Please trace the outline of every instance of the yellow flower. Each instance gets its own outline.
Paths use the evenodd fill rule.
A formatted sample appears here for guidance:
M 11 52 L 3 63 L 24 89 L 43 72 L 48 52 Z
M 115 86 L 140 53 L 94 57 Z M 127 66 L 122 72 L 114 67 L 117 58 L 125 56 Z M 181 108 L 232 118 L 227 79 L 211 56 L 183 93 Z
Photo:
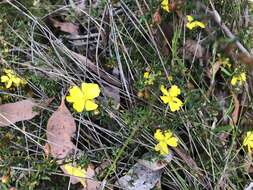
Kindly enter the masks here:
M 161 99 L 164 103 L 169 105 L 171 111 L 173 112 L 177 111 L 183 106 L 183 102 L 176 96 L 180 95 L 181 91 L 176 85 L 172 85 L 170 89 L 168 90 L 166 89 L 164 85 L 161 85 L 160 89 L 163 94 L 163 96 L 160 96 Z
M 173 81 L 173 77 L 174 76 L 170 75 L 167 77 L 168 81 L 171 81 L 169 82 Z
M 253 131 L 248 131 L 246 136 L 243 141 L 243 146 L 247 146 L 249 154 L 252 150 L 253 148 Z
M 203 22 L 197 21 L 193 21 L 194 19 L 191 15 L 187 15 L 187 21 L 188 21 L 186 25 L 187 28 L 191 30 L 194 28 L 198 27 L 203 28 L 205 28 L 205 24 Z
M 78 178 L 81 184 L 85 187 L 86 187 L 85 179 L 84 179 L 86 176 L 86 170 L 82 169 L 80 166 L 76 167 L 74 167 L 70 164 L 67 164 L 63 165 L 63 167 L 67 174 L 68 174 L 75 177 L 80 177 Z
M 146 79 L 148 79 L 150 74 L 147 70 L 145 73 L 144 71 L 143 77 Z
M 157 129 L 154 135 L 154 137 L 158 142 L 159 143 L 155 146 L 155 150 L 160 152 L 161 155 L 167 155 L 169 152 L 168 146 L 175 147 L 178 145 L 178 139 L 175 137 L 173 135 L 171 131 L 167 131 L 163 132 L 159 129 Z
M 170 12 L 169 1 L 170 0 L 162 0 L 161 4 L 161 8 L 167 12 Z
M 231 80 L 231 84 L 234 86 L 238 83 L 240 85 L 242 85 L 245 81 L 246 83 L 246 73 L 244 72 L 242 72 L 238 75 L 234 75 Z
M 5 75 L 1 76 L 1 81 L 3 84 L 4 82 L 7 89 L 14 85 L 14 86 L 19 87 L 21 85 L 25 85 L 27 82 L 23 79 L 19 78 L 14 72 L 13 70 L 9 69 L 4 69 L 4 71 Z
M 143 77 L 145 79 L 144 82 L 145 85 L 153 85 L 155 80 L 155 78 L 157 75 L 153 73 L 148 72 L 150 71 L 145 71 L 147 72 L 144 72 Z
M 96 110 L 98 106 L 94 101 L 95 98 L 99 96 L 100 92 L 100 89 L 98 85 L 94 83 L 87 83 L 83 82 L 80 89 L 78 86 L 73 86 L 69 91 L 69 96 L 66 97 L 66 100 L 71 103 L 73 103 L 73 107 L 77 112 L 81 112 L 85 109 L 87 111 L 89 111 Z

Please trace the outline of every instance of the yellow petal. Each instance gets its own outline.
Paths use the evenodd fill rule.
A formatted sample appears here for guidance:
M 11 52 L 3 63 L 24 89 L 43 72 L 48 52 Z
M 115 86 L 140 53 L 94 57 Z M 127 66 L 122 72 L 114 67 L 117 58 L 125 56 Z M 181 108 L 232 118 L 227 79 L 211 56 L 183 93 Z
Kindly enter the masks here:
M 84 96 L 81 90 L 78 86 L 73 86 L 69 91 L 69 96 L 66 97 L 66 100 L 71 103 L 74 102 L 78 102 L 82 100 L 83 98 L 84 100 Z
M 186 26 L 188 29 L 192 30 L 194 27 L 195 26 L 191 23 L 187 23 Z
M 192 16 L 191 15 L 187 15 L 187 19 L 189 23 L 193 21 L 194 20 Z
M 85 102 L 83 101 L 78 101 L 73 103 L 73 107 L 76 111 L 80 113 L 81 112 L 85 109 L 84 108 Z
M 149 78 L 149 72 L 144 72 L 143 76 L 145 79 Z
M 98 105 L 91 100 L 87 100 L 85 103 L 85 110 L 88 111 L 92 111 L 97 109 Z
M 169 92 L 168 91 L 163 84 L 162 86 L 161 84 L 160 89 L 163 94 L 163 95 L 168 96 L 169 96 Z
M 170 12 L 169 7 L 169 0 L 163 0 L 161 3 L 161 8 L 168 12 Z
M 245 82 L 246 80 L 246 74 L 244 72 L 240 74 L 240 77 L 241 81 Z
M 172 132 L 168 130 L 166 131 L 165 132 L 165 139 L 167 139 L 171 138 L 173 134 L 172 133 Z
M 4 73 L 9 74 L 14 74 L 13 70 L 9 69 L 4 69 L 4 71 L 3 69 Z
M 155 150 L 160 152 L 161 155 L 167 155 L 169 152 L 167 144 L 165 142 L 161 142 L 159 143 L 155 146 Z
M 172 137 L 166 140 L 167 145 L 171 146 L 172 147 L 177 147 L 178 143 L 177 144 L 178 140 L 176 137 Z
M 177 87 L 179 86 L 174 85 L 173 84 L 169 90 L 169 95 L 173 97 L 174 97 L 178 96 L 181 92 L 181 90 Z
M 166 104 L 170 102 L 171 101 L 171 97 L 169 96 L 160 96 L 160 97 L 164 104 Z
M 157 141 L 161 141 L 165 139 L 163 138 L 165 138 L 160 129 L 157 129 L 154 135 L 154 137 Z
M 7 82 L 9 79 L 9 77 L 5 75 L 3 76 L 1 76 L 1 82 Z
M 16 87 L 17 86 L 18 87 L 20 85 L 21 81 L 21 79 L 17 77 L 13 77 L 13 79 L 12 80 Z
M 205 24 L 199 21 L 194 21 L 196 26 L 199 26 L 201 28 L 205 28 Z
M 7 89 L 11 87 L 12 85 L 12 80 L 8 80 L 6 83 L 6 87 Z
M 86 100 L 87 99 L 93 99 L 99 96 L 100 92 L 100 88 L 99 88 L 98 84 L 92 83 L 82 83 L 82 86 L 81 86 L 83 94 L 84 94 Z
M 72 176 L 79 177 L 79 180 L 84 187 L 86 187 L 85 179 L 84 179 L 86 176 L 86 170 L 85 170 L 80 167 L 74 167 L 70 164 L 66 164 L 63 166 L 65 170 L 67 173 L 68 174 Z
M 180 110 L 180 109 L 183 105 L 182 101 L 179 99 L 175 97 L 172 99 L 174 100 L 169 102 L 169 106 L 172 112 L 174 112 Z
M 233 76 L 231 81 L 231 85 L 235 86 L 237 82 L 238 78 L 235 76 Z
M 205 28 L 205 24 L 201 22 L 197 21 L 192 21 L 194 22 L 188 22 L 186 25 L 187 28 L 191 30 L 194 28 L 198 27 Z

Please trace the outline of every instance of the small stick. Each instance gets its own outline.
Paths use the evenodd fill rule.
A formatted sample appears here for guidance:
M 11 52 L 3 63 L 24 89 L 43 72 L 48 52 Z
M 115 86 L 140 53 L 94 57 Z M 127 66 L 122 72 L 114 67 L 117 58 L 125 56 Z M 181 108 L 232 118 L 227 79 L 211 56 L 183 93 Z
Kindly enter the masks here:
M 251 55 L 248 50 L 244 47 L 236 37 L 230 30 L 222 21 L 220 15 L 216 9 L 215 8 L 211 1 L 210 2 L 212 9 L 212 11 L 203 4 L 202 3 L 198 1 L 197 4 L 208 13 L 212 16 L 213 20 L 219 25 L 222 30 L 230 39 L 235 40 L 235 43 L 238 48 L 240 51 L 248 56 L 252 56 Z

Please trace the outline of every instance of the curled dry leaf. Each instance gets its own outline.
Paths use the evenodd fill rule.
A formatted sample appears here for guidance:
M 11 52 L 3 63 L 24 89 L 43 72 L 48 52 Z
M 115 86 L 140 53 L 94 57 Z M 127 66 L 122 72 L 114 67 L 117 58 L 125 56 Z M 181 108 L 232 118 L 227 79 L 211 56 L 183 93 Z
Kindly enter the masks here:
M 64 100 L 65 99 L 63 99 L 60 106 L 59 107 L 52 115 L 49 119 L 48 121 L 47 128 L 47 132 L 46 130 L 48 143 L 50 146 L 50 152 L 53 157 L 57 159 L 62 159 L 64 158 L 72 152 L 75 147 L 71 140 L 72 137 L 76 130 L 75 120 L 74 119 L 70 112 L 65 105 Z
M 29 120 L 33 118 L 40 113 L 38 108 L 39 104 L 35 103 L 35 101 L 27 99 L 28 100 L 24 100 L 13 103 L 11 103 L 0 105 L 0 126 L 8 126 L 17 122 L 22 121 Z

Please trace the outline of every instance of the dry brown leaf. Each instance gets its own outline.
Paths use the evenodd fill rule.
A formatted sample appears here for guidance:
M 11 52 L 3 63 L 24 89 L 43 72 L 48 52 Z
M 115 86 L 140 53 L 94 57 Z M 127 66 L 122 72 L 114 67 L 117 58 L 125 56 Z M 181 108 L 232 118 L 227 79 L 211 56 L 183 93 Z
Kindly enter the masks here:
M 87 169 L 86 178 L 87 176 L 86 183 L 86 190 L 99 190 L 101 182 L 94 179 L 95 175 L 95 171 L 94 166 L 90 164 Z
M 235 106 L 233 111 L 232 114 L 232 122 L 231 120 L 230 125 L 236 125 L 237 122 L 239 117 L 240 109 L 240 103 L 237 97 L 233 92 L 232 94 L 234 103 L 234 107 Z
M 47 137 L 48 143 L 50 146 L 50 152 L 53 157 L 58 159 L 62 159 L 69 155 L 75 147 L 71 140 L 72 137 L 76 130 L 75 120 L 74 119 L 70 112 L 65 105 L 64 100 L 65 99 L 63 99 L 60 106 L 59 107 L 52 115 L 49 119 L 48 121 L 47 128 Z
M 36 109 L 39 105 L 32 100 L 26 99 L 28 100 L 24 100 L 13 103 L 11 103 L 0 105 L 0 126 L 8 126 L 17 122 L 22 121 L 29 120 L 39 114 L 39 109 Z
M 97 168 L 96 166 L 95 172 L 96 174 L 100 174 L 99 173 L 104 171 L 107 167 L 111 165 L 111 162 L 108 160 L 104 160 Z
M 64 32 L 72 34 L 78 34 L 79 32 L 79 26 L 70 22 L 61 22 L 56 20 L 52 18 L 50 18 L 50 21 L 54 24 L 52 25 L 56 28 L 58 28 L 63 32 Z

